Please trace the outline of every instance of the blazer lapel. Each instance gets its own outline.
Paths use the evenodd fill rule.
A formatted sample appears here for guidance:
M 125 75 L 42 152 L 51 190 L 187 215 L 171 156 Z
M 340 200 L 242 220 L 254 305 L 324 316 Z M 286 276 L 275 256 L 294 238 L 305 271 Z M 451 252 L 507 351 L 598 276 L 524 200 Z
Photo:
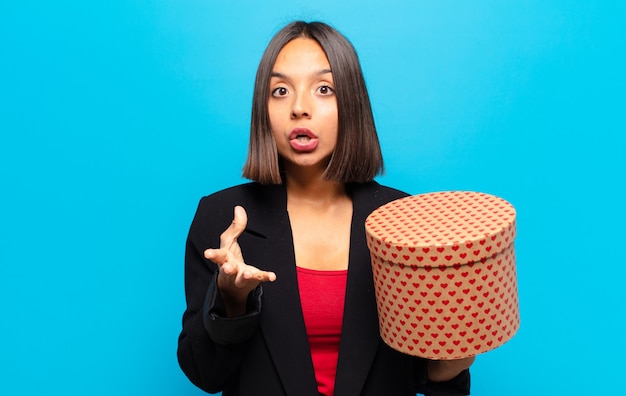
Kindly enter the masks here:
M 263 285 L 264 294 L 260 328 L 287 394 L 298 396 L 319 396 L 299 297 L 292 233 L 287 210 L 286 189 L 282 186 L 260 187 L 253 195 L 254 208 L 248 212 L 248 231 L 265 239 L 264 249 L 251 249 L 255 254 L 249 264 L 277 273 L 277 281 Z M 351 228 L 349 266 L 335 390 L 335 396 L 352 396 L 360 394 L 366 380 L 381 340 L 379 333 L 371 261 L 365 238 L 365 219 L 374 209 L 387 202 L 387 196 L 381 197 L 377 191 L 378 183 L 369 183 L 352 188 L 350 192 L 353 200 L 353 216 Z M 247 261 L 246 250 L 242 250 Z
M 370 255 L 366 244 L 365 231 L 365 219 L 374 209 L 381 205 L 371 193 L 371 183 L 354 190 L 352 194 L 353 204 L 353 217 L 351 231 L 350 254 L 349 268 L 344 313 L 344 320 L 341 338 L 335 390 L 335 396 L 352 396 L 360 394 L 365 382 L 380 342 L 374 287 Z
M 260 327 L 263 336 L 287 395 L 306 396 L 317 396 L 318 392 L 301 306 L 298 288 L 292 234 L 286 204 L 286 192 L 283 186 L 266 187 L 269 192 L 261 202 L 262 207 L 249 211 L 248 230 L 266 238 L 267 245 L 261 254 L 254 258 L 259 261 L 249 263 L 276 273 L 277 278 L 275 282 L 263 284 L 263 303 Z

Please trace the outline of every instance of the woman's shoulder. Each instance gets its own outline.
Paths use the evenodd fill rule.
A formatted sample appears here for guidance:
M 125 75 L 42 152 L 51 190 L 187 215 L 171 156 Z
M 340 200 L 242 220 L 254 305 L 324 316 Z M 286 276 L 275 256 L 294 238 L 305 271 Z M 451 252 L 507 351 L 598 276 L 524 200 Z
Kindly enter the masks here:
M 409 194 L 398 189 L 380 184 L 376 181 L 370 181 L 372 182 L 351 185 L 350 188 L 353 194 L 370 196 L 373 199 L 382 203 L 385 203 L 390 201 L 408 196 Z
M 198 228 L 206 231 L 207 227 L 214 227 L 218 230 L 224 230 L 232 220 L 233 216 L 233 211 L 235 206 L 242 206 L 247 210 L 249 224 L 259 213 L 272 212 L 281 207 L 286 205 L 286 195 L 282 186 L 278 185 L 264 185 L 254 182 L 249 182 L 223 189 L 212 193 L 201 198 L 195 214 L 192 229 Z
M 248 182 L 226 188 L 212 193 L 201 198 L 201 201 L 215 202 L 235 200 L 242 200 L 254 198 L 260 198 L 267 195 L 271 195 L 280 194 L 280 191 L 284 189 L 281 185 L 264 185 L 257 182 Z
M 265 185 L 255 182 L 248 182 L 223 189 L 212 193 L 201 198 L 198 207 L 198 212 L 203 213 L 207 212 L 218 213 L 225 212 L 227 216 L 232 216 L 233 207 L 238 205 L 242 206 L 248 210 L 255 210 L 259 208 L 267 208 L 286 204 L 286 193 L 283 185 Z
M 377 208 L 392 201 L 408 196 L 408 194 L 400 190 L 379 184 L 377 181 L 373 181 L 365 183 L 349 185 L 348 189 L 353 200 L 355 212 L 356 215 L 364 218 Z

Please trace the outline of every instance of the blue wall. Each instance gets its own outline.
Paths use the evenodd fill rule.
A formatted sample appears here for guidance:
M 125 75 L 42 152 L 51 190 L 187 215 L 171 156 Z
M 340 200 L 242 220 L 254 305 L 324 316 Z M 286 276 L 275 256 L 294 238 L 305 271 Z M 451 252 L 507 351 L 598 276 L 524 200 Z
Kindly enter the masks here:
M 291 19 L 323 20 L 334 24 L 353 41 L 361 57 L 387 162 L 387 174 L 380 181 L 412 193 L 456 189 L 478 190 L 502 196 L 516 206 L 519 218 L 517 246 L 522 326 L 514 340 L 476 359 L 473 382 L 474 395 L 612 394 L 615 379 L 623 377 L 625 280 L 623 186 L 626 89 L 626 3 L 618 1 L 389 1 L 317 1 L 75 1 L 2 1 L 0 13 L 0 393 L 6 395 L 200 395 L 178 369 L 175 353 L 183 304 L 183 252 L 186 233 L 200 196 L 240 182 L 240 170 L 245 158 L 253 77 L 264 46 L 275 31 Z

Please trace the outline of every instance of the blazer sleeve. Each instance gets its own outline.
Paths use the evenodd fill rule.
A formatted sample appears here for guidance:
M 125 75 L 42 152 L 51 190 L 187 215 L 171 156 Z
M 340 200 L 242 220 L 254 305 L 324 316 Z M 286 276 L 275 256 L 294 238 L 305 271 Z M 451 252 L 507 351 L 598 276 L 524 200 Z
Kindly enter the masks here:
M 218 290 L 217 281 L 217 272 L 212 275 L 203 309 L 203 321 L 204 327 L 212 340 L 220 345 L 232 345 L 244 342 L 250 338 L 258 326 L 260 317 L 262 288 L 260 285 L 249 294 L 246 306 L 246 314 L 233 318 L 226 317 L 226 311 L 224 302 Z
M 247 347 L 249 339 L 258 327 L 261 305 L 262 290 L 260 286 L 249 295 L 246 315 L 236 318 L 226 318 L 224 314 L 224 306 L 217 288 L 217 265 L 204 258 L 203 253 L 206 248 L 219 246 L 219 236 L 232 220 L 232 205 L 226 210 L 224 205 L 215 204 L 215 199 L 205 197 L 200 202 L 188 235 L 185 256 L 185 291 L 187 307 L 183 315 L 182 328 L 178 342 L 178 360 L 181 368 L 190 381 L 198 387 L 210 393 L 218 392 L 236 376 Z

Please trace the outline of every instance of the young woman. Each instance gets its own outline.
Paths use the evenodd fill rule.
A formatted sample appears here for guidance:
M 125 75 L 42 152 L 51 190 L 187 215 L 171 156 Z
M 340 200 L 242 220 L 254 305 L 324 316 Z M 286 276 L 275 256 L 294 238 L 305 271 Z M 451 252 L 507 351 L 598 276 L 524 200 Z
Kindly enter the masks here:
M 223 392 L 223 396 L 272 395 L 344 395 L 469 395 L 469 368 L 474 358 L 451 361 L 428 361 L 391 350 L 380 338 L 369 252 L 366 245 L 364 220 L 375 208 L 407 194 L 380 185 L 372 180 L 384 167 L 367 91 L 356 52 L 346 38 L 325 23 L 294 22 L 283 28 L 269 43 L 258 68 L 254 93 L 249 151 L 243 174 L 253 182 L 223 190 L 201 200 L 189 232 L 186 254 L 185 279 L 187 303 L 178 350 L 179 365 L 194 384 L 208 392 Z

